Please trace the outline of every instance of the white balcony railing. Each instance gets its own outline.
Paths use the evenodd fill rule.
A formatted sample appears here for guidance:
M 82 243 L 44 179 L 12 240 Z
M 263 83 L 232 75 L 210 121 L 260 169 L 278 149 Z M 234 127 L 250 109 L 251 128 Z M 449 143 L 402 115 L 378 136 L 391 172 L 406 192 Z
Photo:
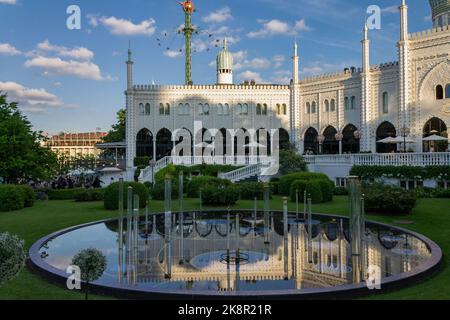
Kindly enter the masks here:
M 384 154 L 356 154 L 334 155 L 325 155 L 305 156 L 305 159 L 308 164 L 315 165 L 348 165 L 352 166 L 356 165 L 379 166 L 422 166 L 445 165 L 450 165 L 450 153 L 446 152 L 447 153 L 406 153 Z

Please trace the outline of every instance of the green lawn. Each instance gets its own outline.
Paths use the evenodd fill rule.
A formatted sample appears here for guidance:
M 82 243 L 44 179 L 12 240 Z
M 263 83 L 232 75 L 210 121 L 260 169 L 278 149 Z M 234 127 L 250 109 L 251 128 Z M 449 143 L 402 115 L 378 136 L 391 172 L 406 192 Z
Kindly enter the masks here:
M 76 203 L 72 201 L 52 201 L 48 202 L 37 202 L 34 207 L 11 213 L 0 213 L 0 232 L 8 232 L 18 235 L 26 241 L 27 248 L 40 238 L 55 231 L 71 226 L 108 218 L 114 217 L 118 214 L 103 209 L 103 204 L 99 202 L 91 203 Z M 450 268 L 448 268 L 450 261 L 450 201 L 443 199 L 422 199 L 411 216 L 400 218 L 411 220 L 416 223 L 407 227 L 432 239 L 441 247 L 445 255 L 445 269 L 438 275 L 426 281 L 409 288 L 386 294 L 370 297 L 374 299 L 450 299 Z M 25 268 L 18 276 L 0 289 L 0 299 L 83 299 L 84 295 L 51 285 Z M 347 197 L 336 197 L 332 203 L 313 206 L 314 212 L 346 215 L 348 206 Z M 399 217 L 372 216 L 368 219 L 389 223 L 393 223 Z M 190 199 L 185 201 L 185 210 L 198 209 L 200 201 Z M 274 197 L 271 206 L 273 210 L 282 210 L 282 201 L 280 197 Z M 253 201 L 240 201 L 235 208 L 253 209 Z M 163 207 L 163 202 L 152 202 L 152 211 L 161 211 Z M 295 210 L 295 203 L 289 203 L 289 210 Z M 103 298 L 93 296 L 90 298 L 101 299 Z M 259 207 L 262 209 L 262 202 Z

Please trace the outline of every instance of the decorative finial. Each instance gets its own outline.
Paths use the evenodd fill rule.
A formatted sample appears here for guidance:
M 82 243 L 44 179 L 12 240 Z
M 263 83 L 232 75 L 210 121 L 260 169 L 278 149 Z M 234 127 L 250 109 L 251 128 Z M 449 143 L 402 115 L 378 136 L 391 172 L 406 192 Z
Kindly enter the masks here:
M 129 41 L 128 54 L 128 61 L 131 61 L 132 56 L 131 45 L 131 41 Z
M 364 32 L 364 40 L 368 40 L 368 30 L 369 30 L 367 25 L 366 23 L 363 30 Z
M 225 36 L 223 43 L 223 48 L 226 52 L 228 45 L 228 41 L 226 37 Z

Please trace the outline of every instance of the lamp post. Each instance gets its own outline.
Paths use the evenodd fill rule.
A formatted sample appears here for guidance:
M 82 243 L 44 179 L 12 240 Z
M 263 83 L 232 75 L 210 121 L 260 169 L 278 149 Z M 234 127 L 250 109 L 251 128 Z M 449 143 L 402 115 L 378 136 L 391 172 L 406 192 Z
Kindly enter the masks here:
M 400 131 L 402 136 L 404 140 L 404 153 L 406 153 L 406 137 L 410 135 L 411 131 L 409 127 L 404 126 Z
M 342 154 L 343 150 L 342 149 L 342 141 L 344 136 L 343 135 L 341 132 L 339 132 L 335 135 L 335 139 L 339 142 L 339 154 Z

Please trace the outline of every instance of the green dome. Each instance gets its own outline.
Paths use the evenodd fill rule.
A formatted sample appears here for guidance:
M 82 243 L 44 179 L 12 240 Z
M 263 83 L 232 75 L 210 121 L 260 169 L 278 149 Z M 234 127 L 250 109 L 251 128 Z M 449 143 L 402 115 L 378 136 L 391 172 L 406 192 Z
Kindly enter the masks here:
M 432 14 L 433 20 L 438 16 L 444 13 L 449 12 L 450 12 L 450 0 L 429 0 L 430 5 L 432 9 Z
M 227 51 L 227 39 L 225 39 L 224 42 L 224 46 L 222 51 L 218 54 L 217 59 L 217 70 L 232 70 L 233 68 L 233 57 L 231 53 Z

